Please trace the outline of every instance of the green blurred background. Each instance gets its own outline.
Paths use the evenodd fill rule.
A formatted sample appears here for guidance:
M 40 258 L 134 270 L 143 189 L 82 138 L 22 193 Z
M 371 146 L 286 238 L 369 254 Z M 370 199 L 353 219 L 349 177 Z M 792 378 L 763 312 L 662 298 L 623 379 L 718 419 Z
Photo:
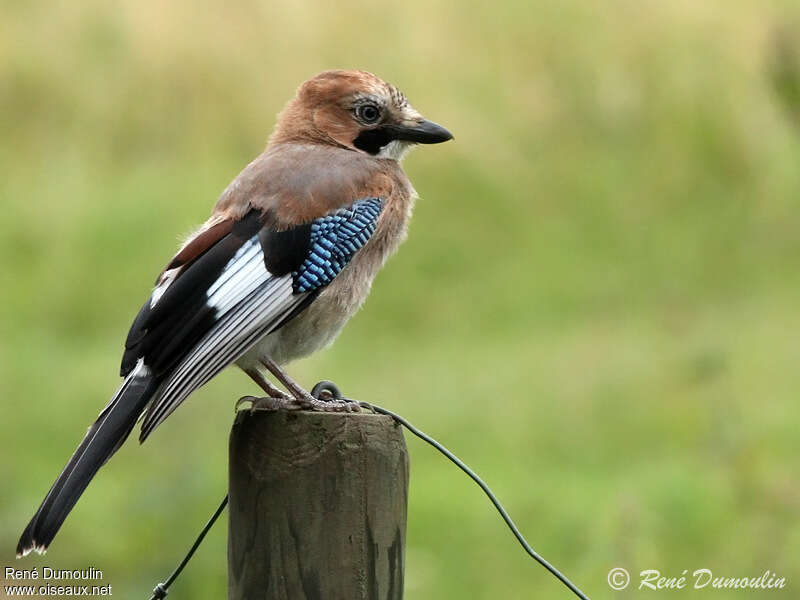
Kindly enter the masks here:
M 13 559 L 16 538 L 87 427 L 118 384 L 118 364 L 126 328 L 182 236 L 204 220 L 218 193 L 264 145 L 275 115 L 301 81 L 325 68 L 368 69 L 402 88 L 418 110 L 454 131 L 456 142 L 416 150 L 405 165 L 421 196 L 407 242 L 377 280 L 372 296 L 332 349 L 290 368 L 301 382 L 334 379 L 351 395 L 393 408 L 452 448 L 491 484 L 534 546 L 595 598 L 638 596 L 609 590 L 605 577 L 612 566 L 672 575 L 705 567 L 722 576 L 759 576 L 766 568 L 789 579 L 788 596 L 800 595 L 800 479 L 798 468 L 800 281 L 800 8 L 796 2 L 665 1 L 454 3 L 438 1 L 305 3 L 3 0 L 0 22 L 0 196 L 2 200 L 0 336 L 2 475 L 0 503 L 0 566 L 100 567 L 117 598 L 142 598 L 170 572 L 226 489 L 227 438 L 236 397 L 257 391 L 242 373 L 228 371 L 193 396 L 142 448 L 130 442 L 96 478 L 44 558 Z M 412 466 L 406 577 L 407 598 L 568 598 L 562 586 L 524 555 L 479 490 L 432 449 L 409 438 Z M 220 522 L 175 587 L 174 598 L 222 599 L 226 592 L 226 526 Z M 714 599 L 760 594 L 716 591 Z

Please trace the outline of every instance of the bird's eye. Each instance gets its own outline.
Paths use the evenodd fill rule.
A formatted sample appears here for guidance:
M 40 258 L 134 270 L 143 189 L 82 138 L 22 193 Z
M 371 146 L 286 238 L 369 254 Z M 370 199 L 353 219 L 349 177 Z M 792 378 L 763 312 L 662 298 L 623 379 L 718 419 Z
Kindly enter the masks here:
M 355 112 L 358 119 L 367 124 L 372 124 L 378 121 L 380 117 L 380 110 L 375 104 L 364 104 L 357 107 Z

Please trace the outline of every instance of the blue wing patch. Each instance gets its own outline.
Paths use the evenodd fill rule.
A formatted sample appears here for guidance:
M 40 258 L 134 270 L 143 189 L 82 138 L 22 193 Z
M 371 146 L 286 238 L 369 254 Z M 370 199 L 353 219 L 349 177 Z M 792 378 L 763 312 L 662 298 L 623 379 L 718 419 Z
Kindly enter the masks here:
M 348 208 L 344 208 L 312 222 L 309 255 L 296 271 L 292 271 L 294 293 L 311 292 L 329 284 L 350 261 L 355 253 L 364 246 L 376 228 L 378 218 L 383 208 L 383 200 L 379 198 L 367 198 L 355 202 Z

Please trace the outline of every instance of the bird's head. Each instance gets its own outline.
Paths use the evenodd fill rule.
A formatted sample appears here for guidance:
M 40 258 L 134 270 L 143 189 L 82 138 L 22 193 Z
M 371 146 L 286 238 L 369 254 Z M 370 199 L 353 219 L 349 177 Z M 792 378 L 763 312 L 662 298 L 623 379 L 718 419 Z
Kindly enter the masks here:
M 430 144 L 444 142 L 454 137 L 444 127 L 423 118 L 408 102 L 401 91 L 368 72 L 338 70 L 321 73 L 302 84 L 293 98 L 279 116 L 270 143 L 296 142 L 320 143 L 343 147 L 378 157 L 398 160 L 414 145 L 419 143 Z

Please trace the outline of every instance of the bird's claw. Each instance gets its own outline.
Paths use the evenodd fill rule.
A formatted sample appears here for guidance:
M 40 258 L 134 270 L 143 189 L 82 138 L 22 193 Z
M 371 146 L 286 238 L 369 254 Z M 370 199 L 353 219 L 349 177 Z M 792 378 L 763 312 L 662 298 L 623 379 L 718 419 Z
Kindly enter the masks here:
M 251 409 L 257 398 L 253 396 L 243 396 L 238 399 L 235 405 L 235 411 L 238 412 L 243 404 L 251 403 Z
M 252 413 L 258 411 L 262 411 L 273 412 L 281 410 L 302 410 L 302 407 L 296 399 L 289 397 L 272 397 L 268 396 L 264 397 L 244 396 L 237 401 L 235 410 L 239 411 L 242 404 L 250 403 L 249 411 Z

